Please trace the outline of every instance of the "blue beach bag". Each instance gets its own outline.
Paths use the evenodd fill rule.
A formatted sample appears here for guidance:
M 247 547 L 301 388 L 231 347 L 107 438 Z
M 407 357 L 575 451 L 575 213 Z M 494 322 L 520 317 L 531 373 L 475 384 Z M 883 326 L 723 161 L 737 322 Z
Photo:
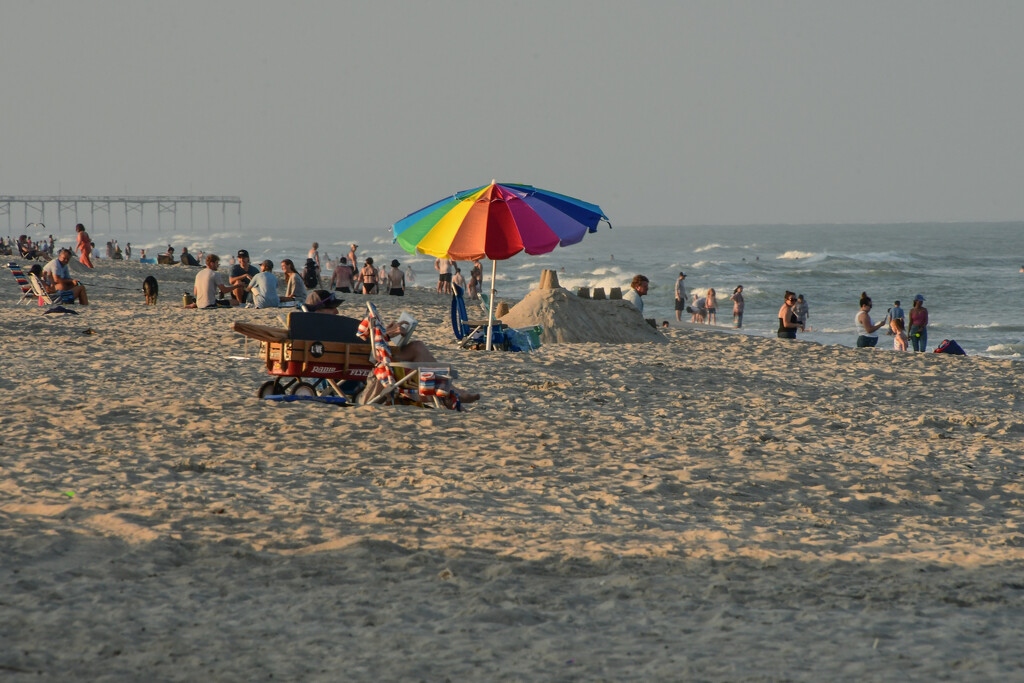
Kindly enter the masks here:
M 934 353 L 941 353 L 965 356 L 967 355 L 955 340 L 944 340 L 934 349 Z

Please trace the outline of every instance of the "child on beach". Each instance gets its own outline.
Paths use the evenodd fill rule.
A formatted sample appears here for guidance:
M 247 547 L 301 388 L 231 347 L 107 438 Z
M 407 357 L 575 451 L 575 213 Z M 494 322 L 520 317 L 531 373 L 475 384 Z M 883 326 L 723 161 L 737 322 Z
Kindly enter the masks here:
M 741 329 L 744 309 L 743 286 L 741 284 L 735 288 L 733 293 L 729 298 L 734 302 L 733 309 L 733 322 L 734 328 Z
M 909 340 L 905 330 L 905 325 L 904 320 L 901 316 L 900 318 L 892 318 L 890 321 L 890 327 L 891 333 L 894 337 L 894 351 L 909 351 Z
M 717 296 L 715 290 L 712 288 L 708 288 L 706 296 L 706 301 L 705 305 L 706 311 L 706 319 L 707 323 L 713 325 L 717 324 L 717 320 L 716 316 L 717 310 Z
M 809 308 L 803 294 L 799 294 L 795 303 L 792 309 L 792 313 L 795 315 L 800 325 L 800 331 L 806 331 L 806 322 L 809 316 Z
M 891 320 L 899 319 L 904 321 L 904 327 L 905 325 L 905 315 L 904 311 L 901 307 L 900 300 L 895 300 L 893 308 L 889 309 L 888 314 Z M 887 334 L 892 335 L 894 334 L 893 330 L 891 327 Z

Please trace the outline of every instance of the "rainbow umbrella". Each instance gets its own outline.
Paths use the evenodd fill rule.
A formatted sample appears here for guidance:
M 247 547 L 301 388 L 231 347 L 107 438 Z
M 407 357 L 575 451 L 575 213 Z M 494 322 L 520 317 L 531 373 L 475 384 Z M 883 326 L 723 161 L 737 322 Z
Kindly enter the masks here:
M 489 185 L 459 192 L 412 213 L 392 226 L 394 241 L 409 253 L 421 253 L 457 261 L 487 258 L 492 261 L 492 269 L 487 338 L 487 349 L 491 349 L 496 261 L 507 259 L 522 251 L 533 255 L 549 253 L 557 246 L 568 246 L 580 242 L 588 232 L 596 232 L 599 222 L 608 220 L 599 206 L 564 195 L 521 184 L 493 182 Z

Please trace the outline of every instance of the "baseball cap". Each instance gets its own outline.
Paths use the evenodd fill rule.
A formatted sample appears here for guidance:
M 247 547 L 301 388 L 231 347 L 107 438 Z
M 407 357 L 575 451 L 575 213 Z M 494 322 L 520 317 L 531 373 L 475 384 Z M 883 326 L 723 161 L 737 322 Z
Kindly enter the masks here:
M 394 267 L 398 267 L 400 266 L 400 262 L 396 259 L 393 259 L 391 263 L 391 266 Z
M 249 254 L 247 250 L 243 249 L 240 249 L 237 253 L 237 257 L 240 258 L 249 258 Z
M 914 298 L 914 302 L 915 301 L 925 302 L 925 298 L 920 294 L 916 294 Z

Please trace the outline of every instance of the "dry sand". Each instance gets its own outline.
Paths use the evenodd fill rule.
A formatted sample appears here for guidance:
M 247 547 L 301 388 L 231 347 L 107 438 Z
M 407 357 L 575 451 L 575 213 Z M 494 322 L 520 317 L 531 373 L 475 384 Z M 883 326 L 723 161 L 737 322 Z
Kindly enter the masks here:
M 835 680 L 1003 680 L 1024 678 L 1024 536 L 1020 365 L 1009 361 L 833 347 L 676 327 L 665 344 L 548 344 L 530 355 L 458 351 L 450 341 L 446 300 L 421 290 L 402 300 L 375 297 L 385 317 L 407 308 L 422 321 L 416 333 L 485 397 L 464 413 L 422 409 L 265 403 L 254 396 L 265 375 L 256 360 L 242 360 L 244 340 L 228 330 L 233 319 L 274 325 L 277 311 L 193 311 L 179 308 L 194 271 L 178 267 L 104 263 L 86 277 L 94 305 L 62 317 L 16 302 L 13 277 L 0 290 L 0 381 L 8 402 L 0 448 L 0 673 L 5 680 Z M 162 283 L 159 306 L 142 306 L 141 279 L 152 271 Z M 342 311 L 355 315 L 362 297 L 351 296 Z

